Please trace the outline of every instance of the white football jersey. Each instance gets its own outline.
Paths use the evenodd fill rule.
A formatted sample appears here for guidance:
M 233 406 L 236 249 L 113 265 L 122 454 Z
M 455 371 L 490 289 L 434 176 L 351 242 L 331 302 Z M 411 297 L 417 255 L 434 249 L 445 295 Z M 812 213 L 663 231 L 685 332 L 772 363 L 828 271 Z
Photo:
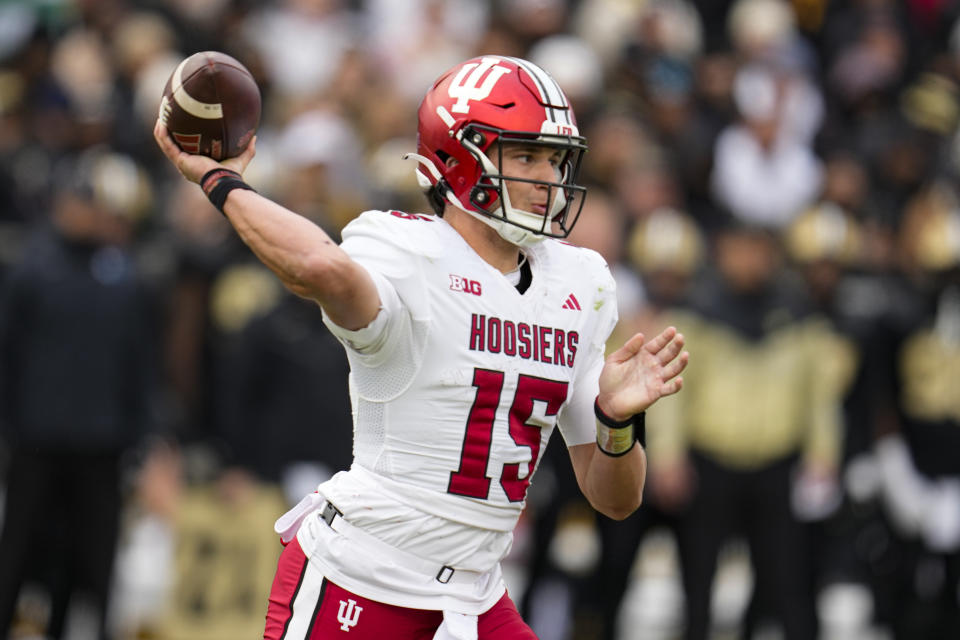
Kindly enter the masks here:
M 344 228 L 342 248 L 372 274 L 382 301 L 381 313 L 368 328 L 348 332 L 326 319 L 328 327 L 345 344 L 351 365 L 350 383 L 355 422 L 353 467 L 320 486 L 320 492 L 342 511 L 346 520 L 398 548 L 456 567 L 489 572 L 510 549 L 511 533 L 524 505 L 528 486 L 554 427 L 558 425 L 567 446 L 593 442 L 596 437 L 593 409 L 606 341 L 617 320 L 615 284 L 603 259 L 596 252 L 548 239 L 525 251 L 533 275 L 530 285 L 522 295 L 505 276 L 478 256 L 458 233 L 439 216 L 369 210 Z M 327 558 L 325 564 L 349 586 L 362 588 L 363 576 L 352 576 L 344 563 Z M 420 606 L 417 602 L 368 589 L 370 596 L 404 606 Z M 405 585 L 393 585 L 402 594 Z

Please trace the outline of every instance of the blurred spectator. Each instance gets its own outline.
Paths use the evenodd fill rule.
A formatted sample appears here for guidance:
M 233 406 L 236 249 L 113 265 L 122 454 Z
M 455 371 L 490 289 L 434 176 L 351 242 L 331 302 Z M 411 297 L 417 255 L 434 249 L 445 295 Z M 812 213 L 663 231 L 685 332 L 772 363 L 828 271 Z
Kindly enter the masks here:
M 825 159 L 825 173 L 822 200 L 838 207 L 843 211 L 853 215 L 856 219 L 861 220 L 865 217 L 869 199 L 870 184 L 868 172 L 862 161 L 854 154 L 848 151 L 836 150 Z
M 828 199 L 801 213 L 785 232 L 784 239 L 791 264 L 796 268 L 817 312 L 823 315 L 847 345 L 847 356 L 838 360 L 849 369 L 842 376 L 851 380 L 843 401 L 843 427 L 840 475 L 844 490 L 837 498 L 841 501 L 837 511 L 810 522 L 809 532 L 813 540 L 815 583 L 818 593 L 818 612 L 822 623 L 821 634 L 827 638 L 862 637 L 872 632 L 875 605 L 870 590 L 871 576 L 878 562 L 877 544 L 867 542 L 878 523 L 868 474 L 864 474 L 864 454 L 869 454 L 873 445 L 872 420 L 877 404 L 875 396 L 879 370 L 874 361 L 878 345 L 876 328 L 886 310 L 877 293 L 885 285 L 865 268 L 867 238 L 863 227 L 851 213 Z M 837 189 L 835 200 L 850 201 L 840 195 L 846 190 Z
M 733 534 L 746 538 L 755 575 L 754 601 L 759 611 L 770 611 L 788 639 L 817 638 L 809 543 L 793 509 L 795 491 L 808 498 L 798 504 L 809 514 L 830 511 L 831 487 L 835 488 L 841 432 L 840 401 L 844 393 L 844 351 L 824 322 L 813 315 L 803 297 L 783 280 L 779 247 L 769 232 L 732 220 L 715 236 L 715 272 L 694 287 L 689 310 L 672 318 L 699 357 L 686 374 L 684 396 L 648 416 L 652 492 L 662 506 L 679 514 L 679 546 L 686 598 L 686 639 L 707 638 L 711 625 L 711 592 L 721 546 Z M 826 371 L 825 362 L 837 363 Z
M 663 208 L 683 208 L 683 195 L 678 178 L 661 154 L 662 150 L 657 146 L 655 155 L 634 157 L 623 166 L 618 169 L 614 175 L 616 194 L 622 202 L 629 220 L 634 221 L 642 220 L 657 210 Z
M 576 5 L 571 20 L 571 31 L 584 40 L 599 57 L 606 68 L 611 66 L 619 55 L 624 44 L 631 33 L 638 18 L 644 7 L 644 3 L 623 2 L 619 0 L 583 0 Z
M 348 122 L 336 114 L 316 108 L 300 114 L 283 128 L 277 141 L 277 159 L 281 168 L 276 191 L 283 194 L 282 204 L 337 233 L 357 212 L 367 209 L 367 179 L 362 169 L 362 142 Z
M 824 30 L 824 48 L 826 56 L 827 80 L 832 95 L 844 108 L 854 111 L 867 107 L 875 108 L 891 98 L 907 70 L 908 43 L 905 31 L 905 23 L 897 17 L 900 10 L 899 3 L 888 0 L 859 0 L 838 6 Z
M 604 92 L 604 75 L 601 61 L 595 52 L 580 38 L 568 35 L 553 35 L 542 39 L 533 45 L 528 54 L 529 60 L 548 71 L 557 81 L 563 89 L 578 115 L 578 122 L 583 123 L 591 119 Z
M 876 224 L 887 229 L 891 235 L 896 233 L 908 202 L 932 176 L 937 167 L 937 139 L 926 132 L 914 126 L 898 108 L 872 117 L 863 117 L 858 121 L 857 142 L 860 155 L 864 158 L 871 175 L 871 195 L 867 212 Z
M 219 359 L 221 371 L 218 392 L 218 433 L 229 453 L 226 464 L 249 473 L 257 482 L 283 488 L 291 506 L 337 471 L 348 468 L 352 458 L 352 422 L 347 381 L 349 369 L 341 344 L 326 330 L 313 305 L 284 291 L 267 270 L 253 264 L 240 264 L 225 271 L 214 285 L 213 306 L 214 319 L 230 337 Z
M 702 51 L 703 34 L 699 16 L 692 6 L 682 0 L 659 0 L 645 5 L 636 19 L 635 32 L 629 35 L 611 71 L 611 85 L 618 99 L 641 114 L 652 141 L 660 148 L 661 160 L 676 179 L 683 197 L 663 206 L 681 206 L 694 211 L 699 218 L 705 208 L 715 139 L 727 121 L 717 122 L 715 114 L 698 105 L 697 62 Z
M 105 143 L 108 139 L 117 104 L 117 90 L 110 54 L 101 37 L 94 30 L 77 27 L 59 40 L 53 49 L 50 62 L 53 78 L 64 91 L 69 102 L 72 116 L 74 143 L 81 149 L 94 144 Z
M 658 0 L 645 5 L 631 23 L 635 25 L 632 31 L 627 33 L 621 49 L 611 65 L 620 89 L 634 88 L 638 96 L 649 100 L 668 99 L 687 93 L 691 80 L 691 67 L 693 62 L 702 51 L 702 29 L 698 14 L 690 5 L 682 0 Z
M 167 200 L 162 209 L 166 224 L 159 234 L 169 256 L 171 274 L 163 289 L 164 303 L 163 374 L 169 390 L 166 408 L 181 440 L 185 443 L 194 443 L 209 437 L 213 418 L 213 392 L 215 381 L 212 359 L 216 332 L 209 318 L 209 299 L 213 281 L 222 270 L 234 261 L 241 250 L 235 237 L 229 234 L 229 225 L 201 194 L 178 184 L 165 189 Z
M 137 215 L 143 211 L 143 175 L 129 158 L 93 150 L 71 162 L 58 177 L 59 188 L 51 216 L 52 228 L 37 231 L 24 258 L 11 273 L 3 289 L 3 322 L 0 331 L 0 372 L 4 434 L 11 451 L 3 531 L 0 546 L 0 631 L 13 632 L 18 594 L 25 580 L 39 577 L 50 594 L 51 608 L 45 636 L 62 637 L 70 605 L 87 607 L 97 637 L 106 637 L 105 620 L 121 507 L 121 463 L 123 454 L 139 444 L 150 426 L 155 367 L 156 326 L 129 247 Z
M 116 77 L 114 81 L 117 90 L 116 103 L 113 109 L 115 123 L 111 132 L 113 146 L 148 163 L 154 157 L 148 151 L 149 124 L 156 118 L 159 102 L 156 87 L 164 84 L 179 62 L 180 55 L 174 51 L 176 34 L 171 26 L 160 14 L 130 11 L 113 29 L 107 42 L 115 64 Z M 141 126 L 129 126 L 136 122 Z
M 879 401 L 873 430 L 878 437 L 874 447 L 875 462 L 879 465 L 880 495 L 889 527 L 891 554 L 897 562 L 874 583 L 879 615 L 893 630 L 895 638 L 950 638 L 960 633 L 960 607 L 956 598 L 960 582 L 960 466 L 954 453 L 960 445 L 960 415 L 954 386 L 960 360 L 960 218 L 955 190 L 941 183 L 932 185 L 912 201 L 902 226 L 902 249 L 910 278 L 906 303 L 890 323 L 877 365 L 887 378 L 874 394 Z
M 277 92 L 296 104 L 303 104 L 328 89 L 344 56 L 353 46 L 359 31 L 358 18 L 344 0 L 283 0 L 282 2 L 262 5 L 244 22 L 244 34 L 261 58 Z
M 585 162 L 583 169 L 586 177 L 592 183 L 610 190 L 614 190 L 617 177 L 617 171 L 632 162 L 634 158 L 642 158 L 656 156 L 657 149 L 649 133 L 636 113 L 626 109 L 610 109 L 599 114 L 585 129 L 590 141 L 590 162 Z
M 628 262 L 641 279 L 645 293 L 645 304 L 639 306 L 631 313 L 623 313 L 624 327 L 631 332 L 633 326 L 646 333 L 664 321 L 666 312 L 684 307 L 690 289 L 705 260 L 705 250 L 703 234 L 691 217 L 683 211 L 665 208 L 655 210 L 652 214 L 634 226 L 628 237 L 626 247 Z
M 697 100 L 696 107 L 701 117 L 709 123 L 712 131 L 719 131 L 737 118 L 733 91 L 737 68 L 736 59 L 732 53 L 725 51 L 707 52 L 696 60 L 695 69 L 695 89 Z
M 727 128 L 720 134 L 715 151 L 712 186 L 717 202 L 745 223 L 773 228 L 783 227 L 819 194 L 822 183 L 822 165 L 811 149 L 812 132 L 818 123 L 809 123 L 809 104 L 817 105 L 817 98 L 803 78 L 783 74 L 770 67 L 749 66 L 741 69 L 735 79 L 734 96 L 743 121 Z
M 564 0 L 501 0 L 497 3 L 505 25 L 516 35 L 527 50 L 539 39 L 562 32 L 567 25 L 569 18 L 569 3 Z
M 839 301 L 835 297 L 845 272 L 859 264 L 863 250 L 863 239 L 860 226 L 852 215 L 833 202 L 827 201 L 814 206 L 801 213 L 785 232 L 784 237 L 789 258 L 798 266 L 814 306 L 831 315 Z
M 207 481 L 191 481 L 177 498 L 172 516 L 172 530 L 175 544 L 171 565 L 156 567 L 169 573 L 170 586 L 160 604 L 151 624 L 141 627 L 140 632 L 154 632 L 156 637 L 196 640 L 255 637 L 257 628 L 263 626 L 264 602 L 269 596 L 270 577 L 275 570 L 279 551 L 275 533 L 261 525 L 281 512 L 287 505 L 278 487 L 252 482 L 247 475 L 230 469 Z
M 501 53 L 497 51 L 475 51 L 476 46 L 484 36 L 491 11 L 490 3 L 467 0 L 367 0 L 366 5 L 366 31 L 371 37 L 368 55 L 394 87 L 406 100 L 415 104 L 440 73 L 457 62 L 477 53 Z
M 812 72 L 816 66 L 815 55 L 812 48 L 797 30 L 797 16 L 790 0 L 736 0 L 731 7 L 727 23 L 731 47 L 744 65 L 757 64 L 772 66 L 786 70 Z

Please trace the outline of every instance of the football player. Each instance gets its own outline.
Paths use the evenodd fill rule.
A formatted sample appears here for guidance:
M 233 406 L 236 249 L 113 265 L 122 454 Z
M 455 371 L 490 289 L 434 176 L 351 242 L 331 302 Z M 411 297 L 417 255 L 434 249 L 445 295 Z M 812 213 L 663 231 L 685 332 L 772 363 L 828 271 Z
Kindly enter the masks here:
M 605 359 L 605 343 L 617 320 L 614 280 L 598 253 L 562 242 L 576 222 L 585 190 L 575 182 L 586 145 L 565 94 L 547 72 L 520 58 L 486 56 L 468 60 L 444 73 L 425 96 L 419 109 L 417 175 L 435 212 L 365 211 L 345 227 L 340 246 L 313 223 L 252 191 L 240 175 L 254 155 L 254 143 L 241 156 L 221 162 L 179 151 L 159 121 L 154 134 L 163 152 L 187 179 L 198 183 L 256 255 L 294 292 L 319 303 L 326 323 L 348 351 L 354 419 L 354 461 L 281 518 L 275 526 L 285 544 L 269 599 L 265 638 L 479 638 L 535 638 L 507 594 L 499 562 L 507 555 L 531 480 L 554 426 L 561 431 L 582 491 L 597 511 L 621 520 L 639 507 L 647 467 L 642 444 L 644 410 L 659 398 L 678 392 L 688 358 L 681 335 L 671 326 L 649 341 L 639 333 Z

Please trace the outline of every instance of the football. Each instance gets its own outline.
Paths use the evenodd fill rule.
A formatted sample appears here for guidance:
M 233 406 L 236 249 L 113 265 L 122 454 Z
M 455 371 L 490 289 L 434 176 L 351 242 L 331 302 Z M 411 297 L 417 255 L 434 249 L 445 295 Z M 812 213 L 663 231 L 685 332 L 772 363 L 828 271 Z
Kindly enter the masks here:
M 259 89 L 251 73 L 236 59 L 217 51 L 204 51 L 189 56 L 178 65 L 168 80 L 162 94 L 159 116 L 175 143 L 185 152 L 208 156 L 218 161 L 238 155 L 245 150 L 256 131 L 261 114 L 261 98 Z

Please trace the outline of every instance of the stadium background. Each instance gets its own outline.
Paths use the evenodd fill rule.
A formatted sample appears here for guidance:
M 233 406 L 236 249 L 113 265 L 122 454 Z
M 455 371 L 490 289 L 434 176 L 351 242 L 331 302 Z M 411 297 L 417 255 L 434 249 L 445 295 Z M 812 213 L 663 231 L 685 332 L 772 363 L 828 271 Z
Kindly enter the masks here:
M 234 0 L 40 0 L 0 3 L 0 277 L 6 279 L 30 254 L 33 235 L 57 228 L 57 195 L 80 192 L 104 216 L 86 239 L 96 244 L 100 277 L 110 280 L 120 251 L 141 288 L 145 411 L 141 420 L 108 445 L 123 450 L 121 531 L 113 574 L 110 625 L 117 638 L 257 638 L 278 546 L 269 526 L 285 505 L 350 460 L 345 360 L 312 308 L 288 295 L 255 263 L 200 192 L 173 176 L 150 138 L 161 88 L 180 58 L 214 48 L 239 58 L 256 75 L 265 99 L 256 158 L 246 177 L 256 188 L 335 233 L 356 213 L 369 208 L 426 209 L 403 153 L 415 149 L 416 105 L 437 73 L 479 52 L 525 56 L 553 73 L 570 96 L 591 149 L 583 168 L 590 195 L 573 240 L 602 251 L 620 282 L 621 332 L 653 324 L 715 265 L 714 238 L 730 228 L 758 229 L 776 241 L 778 261 L 811 298 L 840 286 L 861 327 L 850 339 L 858 362 L 859 337 L 890 317 L 900 282 L 922 289 L 951 290 L 942 277 L 960 264 L 960 215 L 957 211 L 960 9 L 952 0 Z M 878 478 L 875 436 L 898 410 L 844 413 L 838 503 L 803 520 L 817 531 L 808 561 L 818 567 L 816 598 L 824 638 L 889 638 L 904 622 L 877 614 L 875 583 L 889 574 L 891 539 L 923 539 L 923 524 L 897 513 Z M 580 500 L 555 442 L 538 475 L 508 563 L 511 590 L 542 638 L 594 637 L 585 585 L 594 584 L 600 545 L 594 517 Z M 684 624 L 676 553 L 668 514 L 643 528 L 621 562 L 633 567 L 619 614 L 619 638 L 674 638 Z M 715 638 L 738 637 L 753 583 L 745 545 L 734 537 L 723 549 L 713 600 Z M 39 562 L 21 595 L 13 638 L 36 638 L 52 608 L 45 587 L 59 569 Z M 960 421 L 960 351 L 941 351 L 940 391 L 919 399 L 954 428 Z M 92 638 L 82 594 L 71 602 L 67 637 Z M 10 434 L 0 430 L 0 490 L 10 458 Z M 917 570 L 918 601 L 937 580 Z M 753 637 L 780 638 L 775 624 L 760 623 Z M 838 544 L 863 563 L 837 561 Z M 960 542 L 952 538 L 934 549 L 955 554 Z M 870 402 L 880 390 L 859 390 Z M 960 477 L 960 462 L 944 476 Z

